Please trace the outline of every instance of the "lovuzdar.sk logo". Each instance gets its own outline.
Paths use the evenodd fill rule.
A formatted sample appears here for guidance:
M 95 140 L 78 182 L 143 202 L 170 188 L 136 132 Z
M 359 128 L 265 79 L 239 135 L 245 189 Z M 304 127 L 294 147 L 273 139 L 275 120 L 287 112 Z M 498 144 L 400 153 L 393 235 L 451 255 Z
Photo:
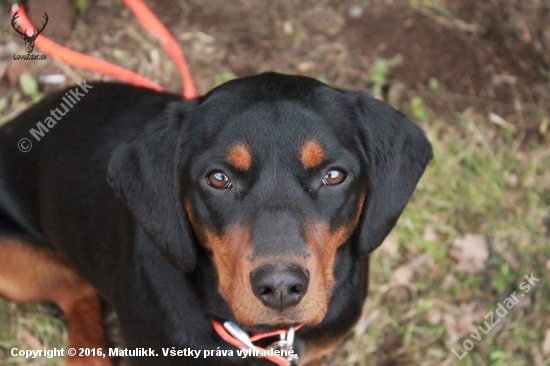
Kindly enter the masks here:
M 16 22 L 19 17 L 19 11 L 16 11 L 13 16 L 11 23 L 13 28 L 21 37 L 24 40 L 27 53 L 27 55 L 18 55 L 14 54 L 14 60 L 45 60 L 47 59 L 46 55 L 31 55 L 34 49 L 36 39 L 42 33 L 46 26 L 48 22 L 49 18 L 46 12 L 44 16 L 45 21 L 43 21 L 42 28 L 39 30 L 34 29 L 32 35 L 28 35 L 28 31 L 26 28 L 24 32 L 20 32 L 20 26 L 16 26 Z

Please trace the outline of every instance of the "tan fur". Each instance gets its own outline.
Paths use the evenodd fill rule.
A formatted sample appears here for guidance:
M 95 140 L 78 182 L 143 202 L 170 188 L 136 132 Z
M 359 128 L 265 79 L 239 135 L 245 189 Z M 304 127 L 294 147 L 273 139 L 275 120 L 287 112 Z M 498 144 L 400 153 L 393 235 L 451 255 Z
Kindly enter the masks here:
M 51 301 L 61 308 L 68 320 L 70 331 L 69 346 L 76 349 L 83 348 L 102 348 L 103 352 L 107 352 L 106 342 L 103 331 L 100 299 L 95 290 L 77 274 L 62 256 L 49 250 L 39 249 L 15 240 L 0 238 L 0 294 L 15 302 Z M 109 357 L 68 357 L 67 366 L 106 366 L 111 365 Z
M 323 160 L 325 156 L 325 152 L 321 144 L 314 140 L 309 140 L 302 146 L 300 152 L 301 162 L 304 168 L 308 169 L 313 168 L 319 165 Z
M 276 325 L 294 323 L 302 323 L 313 325 L 320 323 L 326 314 L 334 280 L 333 275 L 335 258 L 337 249 L 350 237 L 358 222 L 364 201 L 364 195 L 360 198 L 356 215 L 352 221 L 333 231 L 329 230 L 325 223 L 306 223 L 306 236 L 307 252 L 303 257 L 282 255 L 253 258 L 251 244 L 251 229 L 244 225 L 236 225 L 230 228 L 224 234 L 219 235 L 209 228 L 197 224 L 192 213 L 191 206 L 188 202 L 184 205 L 194 230 L 201 242 L 211 253 L 217 272 L 219 281 L 218 286 L 221 293 L 228 303 L 237 320 L 243 325 L 266 324 Z M 250 282 L 250 273 L 254 270 L 267 263 L 290 263 L 299 265 L 308 270 L 310 274 L 310 281 L 308 291 L 299 304 L 281 312 L 265 306 L 253 293 Z
M 227 161 L 231 164 L 238 170 L 245 172 L 249 170 L 252 164 L 252 155 L 247 145 L 241 142 L 232 146 L 229 151 L 227 155 Z

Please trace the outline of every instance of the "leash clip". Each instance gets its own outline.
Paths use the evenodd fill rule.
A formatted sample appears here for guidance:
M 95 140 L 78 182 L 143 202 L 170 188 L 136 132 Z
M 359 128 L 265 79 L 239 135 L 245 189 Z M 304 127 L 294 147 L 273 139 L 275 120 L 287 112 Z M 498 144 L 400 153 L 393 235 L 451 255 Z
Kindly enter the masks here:
M 287 332 L 280 332 L 280 340 L 273 343 L 268 346 L 268 348 L 272 348 L 276 350 L 282 351 L 286 351 L 288 356 L 286 358 L 290 365 L 296 365 L 300 357 L 295 353 L 289 354 L 290 350 L 293 346 L 294 341 L 295 337 L 295 331 L 294 326 L 290 326 Z
M 289 327 L 288 330 L 281 330 L 249 337 L 247 333 L 235 323 L 230 321 L 224 322 L 222 327 L 237 341 L 237 344 L 233 343 L 230 339 L 224 338 L 225 339 L 234 345 L 241 348 L 245 347 L 255 351 L 266 351 L 270 349 L 281 351 L 285 351 L 286 356 L 263 356 L 276 364 L 283 366 L 292 366 L 297 365 L 299 358 L 295 352 L 290 353 L 290 351 L 293 346 L 295 338 L 295 327 L 293 326 Z M 281 336 L 279 340 L 271 344 L 265 349 L 256 346 L 251 342 L 264 338 L 277 335 Z M 216 331 L 221 335 L 218 329 L 219 323 L 213 321 Z M 301 324 L 297 327 L 300 328 Z

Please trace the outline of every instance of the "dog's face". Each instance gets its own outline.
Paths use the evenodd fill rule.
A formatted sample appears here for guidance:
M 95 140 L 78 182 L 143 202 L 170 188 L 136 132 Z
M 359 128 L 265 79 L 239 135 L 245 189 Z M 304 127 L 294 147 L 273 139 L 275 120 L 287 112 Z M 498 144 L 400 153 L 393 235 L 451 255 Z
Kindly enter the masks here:
M 248 85 L 237 82 L 226 90 L 212 93 L 203 104 L 201 114 L 189 129 L 194 139 L 183 142 L 193 152 L 183 161 L 182 190 L 182 203 L 198 240 L 211 254 L 217 270 L 220 290 L 238 320 L 244 324 L 285 324 L 301 322 L 314 325 L 323 319 L 331 293 L 336 249 L 348 239 L 357 226 L 368 185 L 366 163 L 357 152 L 360 147 L 354 125 L 346 118 L 347 110 L 326 108 L 338 97 L 343 104 L 343 94 L 333 90 L 291 90 L 287 93 L 258 85 L 254 93 L 255 103 L 234 96 L 250 94 Z M 308 104 L 300 100 L 308 94 L 311 100 Z
M 346 243 L 357 246 L 357 252 L 367 253 L 379 245 L 396 221 L 431 155 L 429 144 L 419 129 L 392 109 L 362 94 L 339 91 L 309 78 L 272 74 L 264 74 L 227 83 L 195 101 L 172 107 L 161 127 L 146 132 L 116 152 L 111 164 L 110 178 L 150 237 L 171 262 L 185 271 L 193 268 L 196 244 L 203 246 L 215 265 L 219 289 L 237 320 L 244 325 L 284 325 L 302 323 L 313 325 L 321 322 L 326 314 L 334 283 L 333 273 L 339 247 Z M 143 173 L 143 169 L 153 169 L 156 178 Z M 156 200 L 146 210 L 147 200 Z M 147 166 L 156 161 L 157 168 Z

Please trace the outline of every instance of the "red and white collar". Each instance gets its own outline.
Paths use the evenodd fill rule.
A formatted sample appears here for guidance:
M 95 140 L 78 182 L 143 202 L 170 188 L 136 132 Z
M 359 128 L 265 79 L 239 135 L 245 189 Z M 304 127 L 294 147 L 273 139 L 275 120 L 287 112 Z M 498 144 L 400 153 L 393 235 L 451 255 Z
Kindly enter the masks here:
M 259 357 L 265 358 L 280 366 L 289 366 L 297 363 L 298 359 L 298 355 L 292 350 L 294 339 L 294 333 L 301 328 L 305 324 L 300 324 L 296 326 L 292 326 L 287 329 L 282 329 L 264 333 L 255 334 L 250 336 L 235 323 L 227 321 L 222 324 L 214 319 L 210 319 L 214 328 L 220 337 L 234 346 L 253 354 L 259 354 Z M 255 345 L 252 343 L 265 338 L 279 336 L 280 339 L 271 344 L 268 348 L 263 348 Z M 271 349 L 279 350 L 278 354 L 273 352 Z

